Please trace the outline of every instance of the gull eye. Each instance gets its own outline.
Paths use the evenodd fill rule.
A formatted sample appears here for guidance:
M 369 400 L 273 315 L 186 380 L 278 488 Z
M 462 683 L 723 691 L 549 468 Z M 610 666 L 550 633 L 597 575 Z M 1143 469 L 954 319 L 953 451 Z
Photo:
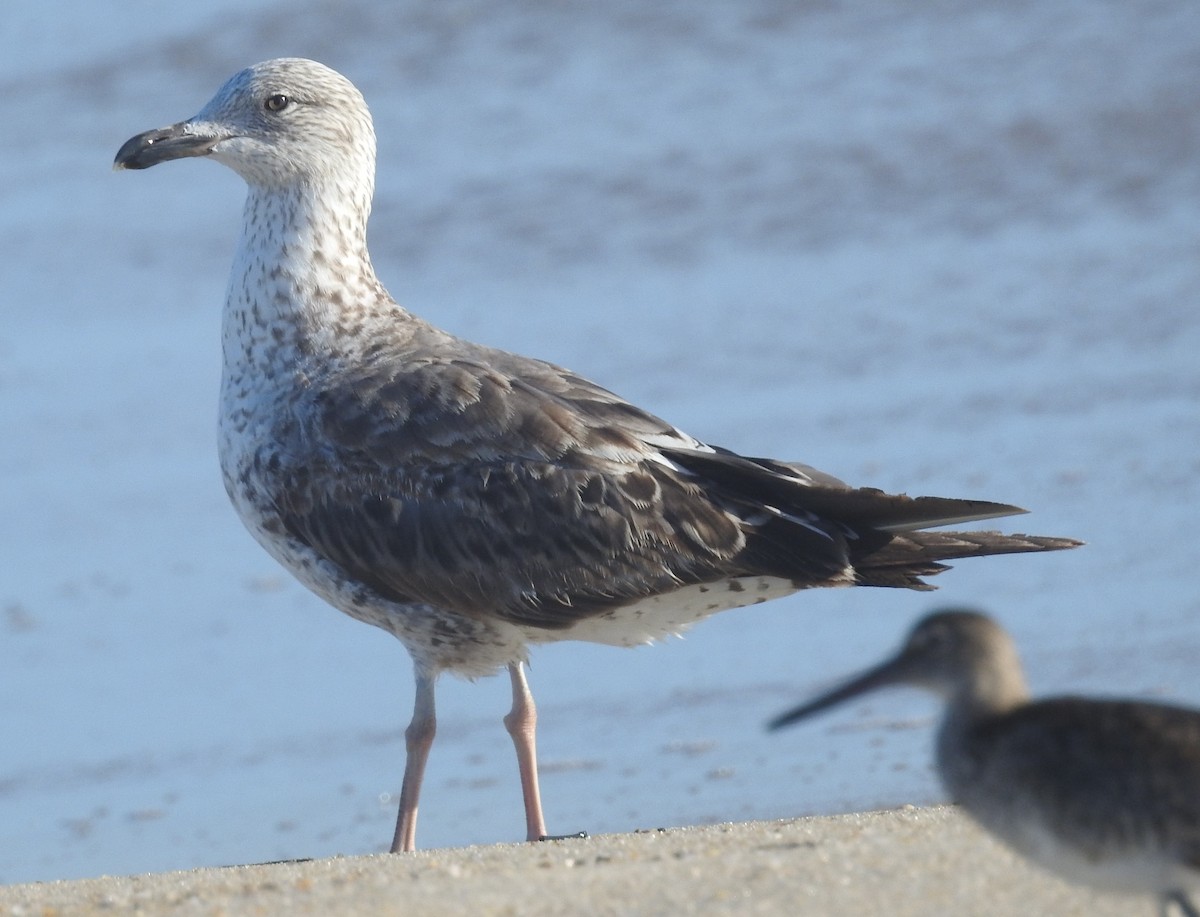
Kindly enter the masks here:
M 280 93 L 276 93 L 267 97 L 263 106 L 269 111 L 275 113 L 283 110 L 290 104 L 290 100 L 287 95 Z

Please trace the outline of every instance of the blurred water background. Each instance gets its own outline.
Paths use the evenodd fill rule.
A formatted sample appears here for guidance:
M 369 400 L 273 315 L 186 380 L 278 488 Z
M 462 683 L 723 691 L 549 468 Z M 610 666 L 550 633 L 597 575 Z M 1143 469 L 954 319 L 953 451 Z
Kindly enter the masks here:
M 570 366 L 707 440 L 749 453 L 805 461 L 858 485 L 1019 503 L 1034 511 L 1006 528 L 1086 539 L 1078 552 L 965 561 L 939 579 L 939 594 L 829 589 L 719 616 L 678 641 L 634 651 L 562 643 L 533 656 L 549 829 L 598 832 L 931 802 L 942 798 L 930 768 L 932 699 L 898 692 L 778 737 L 761 730 L 769 715 L 893 647 L 914 619 L 937 604 L 973 604 L 994 612 L 1019 639 L 1035 691 L 1120 693 L 1200 704 L 1197 506 L 1200 498 L 1200 6 L 1186 0 L 854 4 L 776 0 L 713 3 L 436 0 L 211 0 L 188 4 L 15 1 L 0 14 L 0 235 L 5 253 L 0 338 L 0 882 L 16 882 L 380 850 L 390 840 L 413 690 L 409 660 L 392 638 L 331 611 L 280 571 L 240 527 L 221 488 L 214 449 L 219 314 L 244 191 L 237 176 L 209 163 L 174 163 L 142 174 L 111 174 L 112 154 L 129 135 L 192 115 L 235 69 L 276 55 L 313 56 L 350 76 L 372 104 L 381 147 L 372 247 L 378 271 L 399 301 L 450 331 Z M 444 680 L 418 839 L 423 847 L 519 840 L 523 824 L 515 764 L 500 718 L 509 704 L 507 679 Z

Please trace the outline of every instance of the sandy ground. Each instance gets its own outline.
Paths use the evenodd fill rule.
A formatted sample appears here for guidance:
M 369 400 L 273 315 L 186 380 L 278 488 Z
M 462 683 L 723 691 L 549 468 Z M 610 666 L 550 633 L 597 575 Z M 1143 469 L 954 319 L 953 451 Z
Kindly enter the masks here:
M 106 913 L 238 915 L 289 913 L 357 915 L 416 914 L 684 914 L 907 915 L 956 914 L 1005 915 L 1054 914 L 1123 915 L 1155 912 L 1151 901 L 1099 895 L 1064 883 L 1016 858 L 951 807 L 909 808 L 881 812 L 640 832 L 530 845 L 518 844 L 431 850 L 404 856 L 381 855 L 0 887 L 0 913 L 54 915 Z

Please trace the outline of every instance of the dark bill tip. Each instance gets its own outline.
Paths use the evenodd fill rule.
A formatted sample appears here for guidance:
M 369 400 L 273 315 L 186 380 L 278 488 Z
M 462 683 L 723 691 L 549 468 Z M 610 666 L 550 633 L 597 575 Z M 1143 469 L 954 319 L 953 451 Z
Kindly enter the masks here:
M 221 137 L 206 131 L 197 130 L 190 122 L 181 122 L 174 125 L 145 132 L 132 137 L 121 146 L 114 159 L 114 170 L 128 169 L 135 170 L 145 169 L 164 161 L 182 158 L 208 155 Z

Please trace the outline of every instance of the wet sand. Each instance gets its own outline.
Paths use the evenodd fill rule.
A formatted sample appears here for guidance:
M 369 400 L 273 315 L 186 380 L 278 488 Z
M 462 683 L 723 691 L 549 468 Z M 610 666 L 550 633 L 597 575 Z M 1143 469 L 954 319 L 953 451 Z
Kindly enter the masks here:
M 953 807 L 906 808 L 890 811 L 618 834 L 537 844 L 513 844 L 430 850 L 403 856 L 378 855 L 0 887 L 0 913 L 54 915 L 109 913 L 249 915 L 253 914 L 426 915 L 672 914 L 917 915 L 964 913 L 984 915 L 1122 915 L 1155 913 L 1152 901 L 1099 895 L 1067 884 L 1023 862 L 978 829 Z

